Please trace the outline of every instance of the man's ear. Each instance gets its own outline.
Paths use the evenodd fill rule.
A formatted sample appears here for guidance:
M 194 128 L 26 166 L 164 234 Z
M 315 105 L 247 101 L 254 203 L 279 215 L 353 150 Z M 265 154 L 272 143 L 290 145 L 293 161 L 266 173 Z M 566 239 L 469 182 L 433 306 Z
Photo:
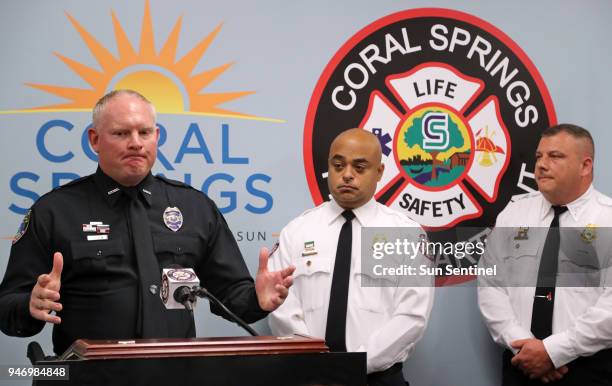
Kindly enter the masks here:
M 92 127 L 91 126 L 88 130 L 88 137 L 90 145 L 95 152 L 98 153 L 99 135 L 96 129 Z
M 379 166 L 377 168 L 378 178 L 377 176 L 377 181 L 378 183 L 381 179 L 384 172 L 385 165 L 381 162 Z
M 584 176 L 592 175 L 593 173 L 593 159 L 590 157 L 585 157 L 582 162 L 582 166 L 581 175 Z

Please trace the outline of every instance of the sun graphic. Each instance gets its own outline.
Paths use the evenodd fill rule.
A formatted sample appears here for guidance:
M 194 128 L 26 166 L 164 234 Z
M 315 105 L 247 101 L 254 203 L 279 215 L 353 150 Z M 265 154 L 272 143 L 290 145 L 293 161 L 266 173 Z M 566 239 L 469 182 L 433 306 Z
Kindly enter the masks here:
M 151 17 L 149 0 L 146 0 L 138 50 L 133 47 L 115 13 L 111 11 L 118 56 L 117 58 L 74 18 L 66 12 L 68 18 L 87 46 L 99 65 L 100 69 L 95 69 L 58 53 L 53 53 L 74 72 L 80 76 L 91 88 L 75 88 L 41 84 L 25 83 L 30 87 L 50 93 L 68 100 L 64 103 L 37 107 L 21 110 L 5 111 L 4 113 L 47 111 L 90 111 L 100 97 L 114 89 L 133 89 L 146 96 L 155 106 L 157 111 L 161 113 L 228 117 L 277 122 L 284 122 L 277 119 L 260 117 L 229 110 L 220 106 L 225 103 L 254 93 L 254 91 L 241 91 L 217 93 L 201 92 L 232 66 L 232 62 L 192 75 L 194 69 L 221 30 L 221 23 L 185 55 L 177 61 L 176 53 L 183 17 L 179 17 L 159 52 L 155 53 L 153 25 Z

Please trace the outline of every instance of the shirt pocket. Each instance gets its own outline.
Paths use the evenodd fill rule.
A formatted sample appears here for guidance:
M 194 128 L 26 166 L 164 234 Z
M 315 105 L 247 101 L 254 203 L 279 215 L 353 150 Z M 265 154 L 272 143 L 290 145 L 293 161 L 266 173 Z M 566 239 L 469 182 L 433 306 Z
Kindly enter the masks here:
M 386 307 L 392 305 L 392 297 L 386 300 L 383 293 L 392 293 L 397 284 L 387 278 L 374 275 L 371 271 L 366 272 L 355 272 L 353 280 L 357 280 L 353 288 L 356 293 L 348 295 L 353 297 L 354 303 L 360 310 L 372 313 L 383 313 Z
M 76 241 L 71 243 L 71 249 L 73 268 L 75 274 L 82 282 L 87 283 L 91 290 L 102 290 L 108 287 L 108 280 L 104 276 L 108 271 L 109 264 L 116 265 L 123 264 L 123 259 L 125 255 L 124 247 L 120 238 L 112 240 L 98 241 Z
M 329 292 L 331 286 L 332 260 L 328 258 L 322 258 L 304 258 L 295 263 L 296 269 L 294 273 L 294 284 L 299 290 L 303 310 L 306 312 L 317 310 L 321 308 L 328 302 Z
M 195 268 L 199 261 L 201 246 L 200 239 L 196 236 L 168 234 L 152 234 L 154 251 L 161 267 L 165 268 L 173 264 L 178 265 L 184 268 Z
M 541 247 L 541 240 L 510 240 L 507 249 L 503 251 L 502 268 L 497 270 L 502 274 L 503 279 L 508 286 L 537 286 L 537 277 L 539 266 L 539 255 Z

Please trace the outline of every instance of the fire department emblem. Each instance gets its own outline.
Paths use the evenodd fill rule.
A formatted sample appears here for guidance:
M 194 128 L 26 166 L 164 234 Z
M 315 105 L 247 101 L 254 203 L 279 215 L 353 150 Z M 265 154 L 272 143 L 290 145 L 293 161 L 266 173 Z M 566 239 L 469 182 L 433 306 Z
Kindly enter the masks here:
M 385 169 L 375 196 L 377 200 L 406 214 L 427 229 L 449 228 L 460 224 L 473 227 L 492 226 L 497 215 L 514 195 L 524 193 L 519 187 L 519 175 L 535 165 L 534 156 L 541 131 L 555 123 L 556 119 L 550 96 L 537 70 L 520 48 L 500 30 L 480 19 L 464 13 L 445 9 L 415 9 L 392 14 L 367 26 L 350 39 L 335 55 L 322 74 L 311 99 L 305 125 L 304 154 L 307 179 L 315 204 L 330 198 L 327 183 L 327 154 L 332 140 L 342 131 L 356 127 L 372 132 L 380 141 Z

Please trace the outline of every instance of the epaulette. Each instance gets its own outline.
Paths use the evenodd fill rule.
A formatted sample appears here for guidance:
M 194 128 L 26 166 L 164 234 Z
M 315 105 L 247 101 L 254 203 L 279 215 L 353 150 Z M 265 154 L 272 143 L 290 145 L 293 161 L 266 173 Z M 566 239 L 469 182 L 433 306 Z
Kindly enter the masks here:
M 516 202 L 524 199 L 538 196 L 540 193 L 539 191 L 535 191 L 533 192 L 529 192 L 521 194 L 513 195 L 511 200 L 512 202 Z
M 164 182 L 170 185 L 180 187 L 195 189 L 192 186 L 180 181 L 170 179 L 160 174 L 158 174 L 154 176 L 154 177 L 159 179 Z
M 81 177 L 68 182 L 52 189 L 52 191 L 59 189 L 60 189 L 75 185 L 79 183 L 83 182 L 88 179 L 92 177 L 94 175 L 87 175 L 82 177 Z
M 41 195 L 37 201 L 36 199 L 36 202 L 44 197 L 57 191 L 65 188 L 70 187 L 85 181 L 92 177 L 94 175 L 87 175 L 73 180 L 61 185 L 56 187 L 49 191 Z
M 603 194 L 599 194 L 597 200 L 601 205 L 608 206 L 612 206 L 612 198 L 609 197 Z

